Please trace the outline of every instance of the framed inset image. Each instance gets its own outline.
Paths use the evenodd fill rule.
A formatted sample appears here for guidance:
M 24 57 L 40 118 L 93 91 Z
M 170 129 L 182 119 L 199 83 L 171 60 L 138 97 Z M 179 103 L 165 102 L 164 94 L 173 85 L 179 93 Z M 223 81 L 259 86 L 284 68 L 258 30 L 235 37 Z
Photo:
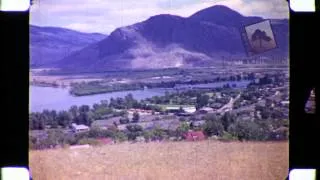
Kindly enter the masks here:
M 277 44 L 271 26 L 270 20 L 265 20 L 260 22 L 246 26 L 245 25 L 245 30 L 249 46 L 249 49 L 247 49 L 251 55 L 255 55 L 258 54 L 277 48 Z

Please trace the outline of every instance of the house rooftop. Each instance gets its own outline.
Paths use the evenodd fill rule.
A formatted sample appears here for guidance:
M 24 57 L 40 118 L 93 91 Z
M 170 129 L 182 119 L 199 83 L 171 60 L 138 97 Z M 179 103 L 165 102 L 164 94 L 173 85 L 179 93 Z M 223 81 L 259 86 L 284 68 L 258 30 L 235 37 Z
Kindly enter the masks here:
M 88 129 L 89 127 L 85 125 L 81 124 L 79 126 L 78 124 L 75 128 L 80 130 L 81 129 Z
M 204 107 L 199 110 L 206 111 L 212 111 L 214 109 L 209 107 L 208 107 Z
M 87 126 L 82 124 L 78 125 L 74 123 L 72 123 L 72 127 L 77 130 L 84 130 L 90 128 Z

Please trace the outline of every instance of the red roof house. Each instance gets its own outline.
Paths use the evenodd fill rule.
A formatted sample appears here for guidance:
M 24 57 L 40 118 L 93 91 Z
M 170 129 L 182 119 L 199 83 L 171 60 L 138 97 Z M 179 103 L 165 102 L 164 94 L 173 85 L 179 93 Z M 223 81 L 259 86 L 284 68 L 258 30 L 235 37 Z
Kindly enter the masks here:
M 189 131 L 191 132 L 187 132 L 184 136 L 184 137 L 187 141 L 191 141 L 204 140 L 205 138 L 205 136 L 203 132 L 201 131 Z

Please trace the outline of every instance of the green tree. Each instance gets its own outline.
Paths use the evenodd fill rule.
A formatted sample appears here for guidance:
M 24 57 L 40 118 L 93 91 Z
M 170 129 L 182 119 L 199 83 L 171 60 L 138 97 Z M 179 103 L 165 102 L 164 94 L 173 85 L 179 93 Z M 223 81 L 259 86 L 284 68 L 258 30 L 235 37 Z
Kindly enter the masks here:
M 102 107 L 107 108 L 108 106 L 108 100 L 101 100 L 100 103 Z
M 236 119 L 236 117 L 233 113 L 227 112 L 221 117 L 221 121 L 224 128 L 224 132 L 225 130 L 226 132 L 230 124 L 234 123 Z
M 187 122 L 183 122 L 178 128 L 180 130 L 185 133 L 186 131 L 187 133 L 190 129 L 190 127 L 188 123 Z
M 79 116 L 77 117 L 76 122 L 78 124 L 84 124 L 90 126 L 93 121 L 93 116 L 92 112 L 80 112 Z
M 96 103 L 94 103 L 93 106 L 92 106 L 94 111 L 95 111 L 100 108 L 100 105 Z
M 71 112 L 72 118 L 74 121 L 78 116 L 79 114 L 79 110 L 77 106 L 75 105 L 71 106 L 71 108 L 69 110 L 70 114 Z
M 121 125 L 122 124 L 126 124 L 129 123 L 129 118 L 127 117 L 121 117 L 119 121 Z
M 111 108 L 116 108 L 117 105 L 115 99 L 114 98 L 110 98 L 110 102 L 108 106 Z
M 166 138 L 167 137 L 167 133 L 159 127 L 158 126 L 156 127 L 152 130 L 152 135 L 153 135 L 152 139 L 157 140 L 162 140 Z
M 133 108 L 134 101 L 135 101 L 131 93 L 129 93 L 129 94 L 125 96 L 125 100 L 126 108 L 131 109 L 129 108 Z
M 143 134 L 143 136 L 147 142 L 151 140 L 152 140 L 153 136 L 153 135 L 152 131 L 144 131 Z
M 239 139 L 228 132 L 224 131 L 222 137 L 221 136 L 220 140 L 224 141 L 228 141 L 237 140 Z
M 31 113 L 30 117 L 29 118 L 29 125 L 31 129 L 32 130 L 41 130 L 45 129 L 46 121 L 45 117 L 40 113 L 36 112 L 38 113 Z
M 238 137 L 239 140 L 266 140 L 268 137 L 268 133 L 265 132 L 265 129 L 255 122 L 249 121 L 238 121 L 233 124 L 229 126 L 228 131 L 231 134 L 236 137 Z
M 90 108 L 91 107 L 87 105 L 83 105 L 79 107 L 79 111 L 80 113 L 84 113 L 89 112 Z
M 115 136 L 114 137 L 116 141 L 122 142 L 128 140 L 128 138 L 124 132 L 118 131 L 116 133 L 115 131 Z
M 196 108 L 198 109 L 207 105 L 209 100 L 209 96 L 207 95 L 198 95 L 196 99 Z
M 76 145 L 77 144 L 77 140 L 75 136 L 76 135 L 71 134 L 73 135 L 69 135 L 65 136 L 63 144 L 66 145 Z
M 138 112 L 134 112 L 133 115 L 132 122 L 136 123 L 137 122 L 139 121 L 140 117 Z
M 94 126 L 90 128 L 88 136 L 91 138 L 99 138 L 103 137 L 103 134 L 102 129 L 98 128 L 100 127 Z
M 221 136 L 223 134 L 224 130 L 224 128 L 221 122 L 222 121 L 216 120 L 206 120 L 206 122 L 204 126 L 204 132 L 209 136 L 218 135 L 216 136 Z
M 51 129 L 47 131 L 48 135 L 46 139 L 40 141 L 40 145 L 45 148 L 53 147 L 57 146 L 55 145 L 63 144 L 64 140 L 64 134 L 62 130 L 60 129 Z
M 58 114 L 58 124 L 61 126 L 66 127 L 70 126 L 70 125 L 72 122 L 72 117 L 71 113 L 70 113 L 66 111 L 60 111 Z

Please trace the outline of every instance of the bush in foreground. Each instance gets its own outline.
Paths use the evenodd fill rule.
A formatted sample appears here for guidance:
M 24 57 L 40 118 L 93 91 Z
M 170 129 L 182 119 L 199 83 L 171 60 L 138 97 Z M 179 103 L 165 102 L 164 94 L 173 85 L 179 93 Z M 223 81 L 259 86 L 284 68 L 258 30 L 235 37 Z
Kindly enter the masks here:
M 79 143 L 77 144 L 82 145 L 88 144 L 94 146 L 101 145 L 101 144 L 98 140 L 91 138 L 86 138 L 79 140 Z

